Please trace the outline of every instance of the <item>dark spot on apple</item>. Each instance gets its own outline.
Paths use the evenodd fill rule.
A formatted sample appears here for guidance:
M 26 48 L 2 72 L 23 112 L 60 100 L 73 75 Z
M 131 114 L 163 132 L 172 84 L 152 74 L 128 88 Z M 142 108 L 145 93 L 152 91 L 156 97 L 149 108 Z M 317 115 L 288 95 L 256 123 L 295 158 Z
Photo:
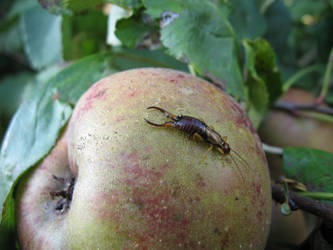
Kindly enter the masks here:
M 137 208 L 140 210 L 142 210 L 144 208 L 144 204 L 141 202 L 135 202 L 134 204 L 136 207 Z
M 240 199 L 237 197 L 235 197 L 236 202 L 238 200 Z
M 214 233 L 218 235 L 221 235 L 221 232 L 219 228 L 217 227 L 214 229 Z
M 199 174 L 196 175 L 196 181 L 195 179 L 196 183 L 196 186 L 200 188 L 203 188 L 207 185 L 206 184 L 203 177 Z
M 57 191 L 51 191 L 50 194 L 53 201 L 57 198 L 58 198 L 54 206 L 55 213 L 58 214 L 63 214 L 69 210 L 71 202 L 74 189 L 75 182 L 75 178 L 71 177 L 64 178 L 62 177 L 58 177 L 54 175 L 52 175 L 53 179 L 56 180 L 61 187 L 61 189 Z M 59 200 L 58 196 L 59 197 L 61 198 Z

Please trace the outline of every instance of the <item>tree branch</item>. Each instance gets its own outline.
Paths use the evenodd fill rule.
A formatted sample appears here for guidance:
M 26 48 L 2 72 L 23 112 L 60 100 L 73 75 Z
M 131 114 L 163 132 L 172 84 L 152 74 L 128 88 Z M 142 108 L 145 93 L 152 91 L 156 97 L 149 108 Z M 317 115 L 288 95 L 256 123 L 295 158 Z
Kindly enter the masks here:
M 298 111 L 314 111 L 325 114 L 333 116 L 333 109 L 329 107 L 323 106 L 319 106 L 319 105 L 315 103 L 305 104 L 296 104 L 288 102 L 279 101 L 275 103 L 274 108 L 288 111 L 292 113 L 296 113 Z
M 317 216 L 322 218 L 327 222 L 333 227 L 333 205 L 330 205 L 320 201 L 312 199 L 311 198 L 300 195 L 293 191 L 289 190 L 289 195 L 290 199 L 294 201 L 297 206 L 298 207 L 303 210 Z M 284 203 L 285 201 L 285 196 L 283 188 L 279 185 L 275 184 L 272 184 L 272 195 L 273 199 L 279 203 Z

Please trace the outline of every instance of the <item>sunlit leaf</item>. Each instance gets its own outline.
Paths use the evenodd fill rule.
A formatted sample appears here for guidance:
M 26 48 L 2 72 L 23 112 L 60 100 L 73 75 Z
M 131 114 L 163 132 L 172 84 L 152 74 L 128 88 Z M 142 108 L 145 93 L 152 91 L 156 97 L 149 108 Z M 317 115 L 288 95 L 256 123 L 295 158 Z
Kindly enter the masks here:
M 54 63 L 62 60 L 61 31 L 61 16 L 54 16 L 43 10 L 41 6 L 37 5 L 37 6 L 23 13 L 20 19 L 21 23 L 21 31 L 24 44 L 24 50 L 28 57 L 31 64 L 34 68 L 39 69 L 47 66 Z
M 148 10 L 147 11 L 156 15 L 163 10 L 175 12 L 179 15 L 161 30 L 161 38 L 162 42 L 177 59 L 183 59 L 192 65 L 198 71 L 201 76 L 210 75 L 219 79 L 225 83 L 227 87 L 227 91 L 237 98 L 245 100 L 245 90 L 243 85 L 241 71 L 238 62 L 237 51 L 237 47 L 233 30 L 227 19 L 227 11 L 223 11 L 223 6 L 219 8 L 209 1 L 202 2 L 197 0 L 187 1 L 161 1 L 145 0 L 144 3 Z

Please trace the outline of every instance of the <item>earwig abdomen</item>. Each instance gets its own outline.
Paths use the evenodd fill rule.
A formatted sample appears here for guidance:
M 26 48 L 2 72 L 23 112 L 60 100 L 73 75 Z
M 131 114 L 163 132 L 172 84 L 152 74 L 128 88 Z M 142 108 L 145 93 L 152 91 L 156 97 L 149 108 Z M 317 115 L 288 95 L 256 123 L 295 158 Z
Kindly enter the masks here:
M 188 116 L 181 116 L 181 118 L 174 123 L 175 128 L 176 128 L 192 136 L 196 133 L 199 134 L 205 141 L 207 138 L 207 132 L 206 134 L 207 125 L 203 122 L 198 119 Z

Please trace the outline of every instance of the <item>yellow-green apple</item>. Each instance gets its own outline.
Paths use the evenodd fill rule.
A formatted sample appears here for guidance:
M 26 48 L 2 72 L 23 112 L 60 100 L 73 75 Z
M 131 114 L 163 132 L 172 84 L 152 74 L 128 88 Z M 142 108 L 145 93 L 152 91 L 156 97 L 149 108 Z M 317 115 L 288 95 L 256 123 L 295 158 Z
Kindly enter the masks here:
M 17 207 L 17 221 L 20 245 L 24 249 L 264 249 L 270 224 L 271 208 L 270 182 L 265 155 L 261 147 L 261 143 L 246 114 L 236 101 L 216 87 L 201 79 L 182 72 L 167 69 L 147 68 L 116 73 L 97 82 L 81 97 L 74 110 L 64 138 L 60 140 L 49 156 L 20 184 Z M 222 158 L 221 153 L 215 149 L 203 157 L 210 145 L 202 141 L 190 137 L 174 128 L 156 128 L 145 122 L 145 118 L 157 123 L 167 122 L 168 118 L 158 111 L 146 109 L 150 106 L 157 106 L 176 114 L 188 115 L 202 119 L 222 135 L 226 137 L 232 151 Z

